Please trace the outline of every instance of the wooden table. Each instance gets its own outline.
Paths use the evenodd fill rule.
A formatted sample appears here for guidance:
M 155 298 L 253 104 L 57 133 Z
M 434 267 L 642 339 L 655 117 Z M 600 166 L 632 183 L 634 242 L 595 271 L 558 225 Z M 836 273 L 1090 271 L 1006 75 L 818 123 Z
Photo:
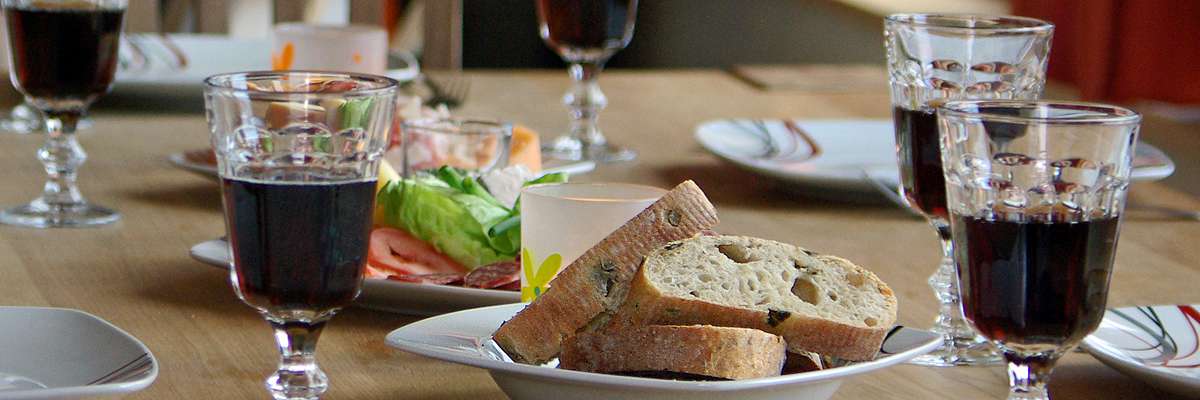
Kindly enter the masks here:
M 112 108 L 95 114 L 96 126 L 79 137 L 91 156 L 81 173 L 82 189 L 93 201 L 119 209 L 125 216 L 118 224 L 104 228 L 40 230 L 0 226 L 0 304 L 78 308 L 105 318 L 143 340 L 161 361 L 161 375 L 149 389 L 127 397 L 139 399 L 187 398 L 264 399 L 262 380 L 275 366 L 276 355 L 267 323 L 234 297 L 226 274 L 188 258 L 189 246 L 224 234 L 215 181 L 170 167 L 165 158 L 169 153 L 207 146 L 207 127 L 201 113 L 162 113 Z M 753 235 L 800 244 L 825 253 L 840 254 L 874 270 L 898 292 L 901 324 L 925 327 L 932 321 L 936 304 L 925 281 L 937 262 L 938 246 L 928 225 L 889 205 L 853 205 L 808 199 L 770 181 L 736 170 L 704 152 L 692 138 L 693 128 L 703 120 L 726 117 L 888 118 L 890 112 L 886 92 L 846 93 L 761 92 L 719 71 L 606 72 L 602 83 L 611 103 L 600 119 L 610 139 L 640 151 L 638 162 L 605 166 L 580 181 L 621 181 L 670 186 L 684 179 L 695 179 L 720 209 L 723 232 Z M 393 351 L 383 343 L 384 334 L 416 318 L 352 308 L 335 318 L 322 337 L 318 359 L 333 381 L 327 399 L 497 399 L 505 397 L 484 371 Z M 1195 283 L 1200 281 L 1200 223 L 1159 219 L 1154 213 L 1131 213 L 1125 224 L 1111 290 L 1110 305 L 1200 302 Z M 566 128 L 565 111 L 559 100 L 568 83 L 563 71 L 471 73 L 471 95 L 460 114 L 501 117 L 532 126 L 548 137 Z M 1006 377 L 1001 367 L 938 369 L 903 365 L 845 382 L 836 398 L 928 398 L 997 399 L 1005 393 Z M 1086 354 L 1068 354 L 1056 370 L 1051 388 L 1060 398 L 1123 399 L 1165 395 L 1100 364 Z M 4 171 L 0 205 L 25 202 L 40 189 L 44 174 L 33 156 L 41 137 L 0 134 L 0 171 Z M 1135 202 L 1147 199 L 1175 206 L 1200 207 L 1200 202 L 1162 184 L 1137 184 L 1133 187 Z M 1195 163 L 1200 152 L 1194 145 L 1173 156 L 1182 163 Z

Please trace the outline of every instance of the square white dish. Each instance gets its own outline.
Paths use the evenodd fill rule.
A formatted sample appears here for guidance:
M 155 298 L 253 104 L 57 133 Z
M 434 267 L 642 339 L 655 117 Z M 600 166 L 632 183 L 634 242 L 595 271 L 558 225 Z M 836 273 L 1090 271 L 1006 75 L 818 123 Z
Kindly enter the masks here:
M 746 400 L 769 399 L 820 400 L 829 398 L 838 388 L 842 379 L 895 365 L 935 349 L 941 344 L 940 337 L 930 332 L 897 326 L 888 336 L 877 359 L 825 370 L 766 378 L 732 381 L 681 381 L 602 374 L 515 363 L 496 345 L 491 336 L 501 323 L 515 315 L 526 304 L 508 304 L 466 310 L 429 318 L 398 328 L 387 335 L 386 342 L 394 348 L 437 359 L 487 369 L 499 387 L 512 399 L 681 399 L 734 398 Z
M 71 309 L 31 307 L 0 307 L 0 364 L 0 398 L 12 400 L 59 399 L 134 392 L 148 387 L 158 376 L 158 363 L 147 347 L 137 339 L 113 325 L 91 314 Z

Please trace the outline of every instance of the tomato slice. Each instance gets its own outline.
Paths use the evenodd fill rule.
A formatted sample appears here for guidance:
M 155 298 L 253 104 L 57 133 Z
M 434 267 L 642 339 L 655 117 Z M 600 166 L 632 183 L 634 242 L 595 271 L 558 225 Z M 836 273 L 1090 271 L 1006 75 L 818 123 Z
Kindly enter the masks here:
M 405 231 L 393 228 L 382 227 L 372 231 L 370 237 L 368 260 L 368 264 L 372 267 L 399 275 L 417 275 L 443 273 L 455 273 L 462 274 L 467 272 L 467 268 L 439 252 L 429 244 L 414 237 Z

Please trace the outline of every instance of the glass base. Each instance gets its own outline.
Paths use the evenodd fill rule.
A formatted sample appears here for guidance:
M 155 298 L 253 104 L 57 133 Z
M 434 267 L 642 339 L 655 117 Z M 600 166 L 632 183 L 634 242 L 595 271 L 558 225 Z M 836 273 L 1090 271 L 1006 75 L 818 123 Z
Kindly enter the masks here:
M 572 161 L 594 161 L 602 163 L 624 162 L 636 159 L 637 153 L 633 150 L 605 143 L 585 145 L 577 139 L 565 135 L 557 138 L 550 144 L 543 147 L 543 154 L 554 159 Z
M 1004 363 L 1004 359 L 989 342 L 985 341 L 980 337 L 975 337 L 980 341 L 975 341 L 958 339 L 945 342 L 942 347 L 924 355 L 912 359 L 908 363 L 918 365 L 936 367 L 972 366 L 985 366 L 1000 365 Z
M 107 208 L 85 203 L 68 206 L 51 206 L 39 198 L 28 204 L 0 211 L 0 223 L 19 226 L 39 228 L 72 227 L 80 227 L 95 226 L 113 223 L 120 219 L 120 213 Z
M 328 387 L 328 378 L 314 363 L 311 369 L 300 368 L 296 370 L 282 369 L 266 379 L 265 385 L 274 400 L 310 400 L 319 399 Z

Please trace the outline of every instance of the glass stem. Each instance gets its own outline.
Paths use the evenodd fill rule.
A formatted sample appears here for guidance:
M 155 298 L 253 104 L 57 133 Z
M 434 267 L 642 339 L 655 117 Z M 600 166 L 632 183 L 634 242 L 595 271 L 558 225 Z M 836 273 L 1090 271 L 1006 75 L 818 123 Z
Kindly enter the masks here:
M 1009 400 L 1049 400 L 1049 394 L 1047 388 L 1052 368 L 1057 357 L 1053 355 L 1038 354 L 1033 356 L 1023 355 L 1010 350 L 1005 350 L 1004 356 L 1008 363 L 1008 371 L 1010 386 Z
M 939 301 L 939 314 L 932 329 L 935 332 L 941 334 L 948 348 L 957 348 L 973 344 L 976 340 L 974 332 L 965 320 L 962 310 L 956 266 L 954 261 L 950 227 L 945 221 L 935 221 L 931 223 L 936 230 L 941 245 L 942 257 L 938 270 L 929 279 L 929 283 Z
M 48 112 L 44 121 L 47 136 L 45 144 L 38 152 L 38 158 L 43 164 L 48 177 L 40 200 L 53 209 L 66 209 L 85 204 L 85 200 L 76 186 L 77 170 L 87 160 L 87 155 L 79 144 L 75 137 L 76 125 L 82 115 L 77 112 Z
M 589 62 L 581 63 L 572 63 L 569 67 L 568 71 L 574 83 L 571 89 L 565 95 L 563 100 L 569 109 L 570 117 L 570 135 L 580 141 L 584 149 L 593 146 L 605 145 L 606 141 L 599 128 L 597 122 L 599 112 L 605 108 L 608 100 L 597 84 L 598 77 L 603 68 L 603 63 Z
M 327 377 L 317 364 L 315 356 L 316 346 L 326 321 L 310 322 L 269 320 L 274 330 L 275 339 L 281 356 L 278 370 L 266 380 L 266 385 L 274 399 L 317 399 L 329 387 Z

